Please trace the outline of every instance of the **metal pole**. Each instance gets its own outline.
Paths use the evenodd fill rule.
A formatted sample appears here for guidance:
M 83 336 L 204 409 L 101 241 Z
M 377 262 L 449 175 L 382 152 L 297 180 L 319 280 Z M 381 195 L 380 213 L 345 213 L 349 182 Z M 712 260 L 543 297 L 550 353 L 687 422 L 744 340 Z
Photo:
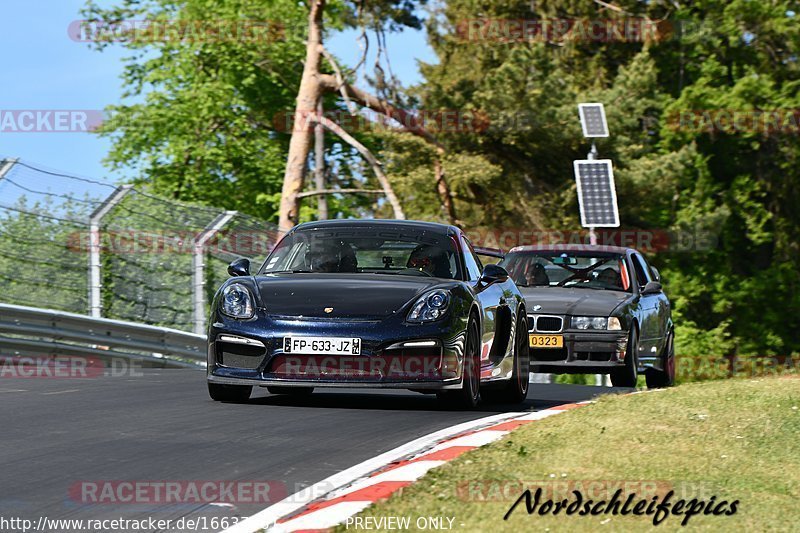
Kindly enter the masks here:
M 102 220 L 109 211 L 120 202 L 127 193 L 132 189 L 132 185 L 124 185 L 119 187 L 90 215 L 89 226 L 89 265 L 88 269 L 89 287 L 89 312 L 92 317 L 98 318 L 102 317 L 101 285 L 101 270 L 100 253 L 101 249 L 100 236 L 100 227 Z
M 324 167 L 325 163 L 324 156 L 324 128 L 319 122 L 315 126 L 315 166 L 314 170 L 316 190 L 320 191 L 325 190 L 325 182 Z M 327 196 L 321 193 L 318 198 L 318 220 L 325 220 L 329 218 L 328 211 Z M 321 117 L 323 113 L 323 108 L 321 98 L 317 108 L 317 112 Z
M 193 271 L 193 315 L 194 333 L 205 334 L 206 322 L 205 274 L 205 244 L 228 223 L 237 213 L 237 211 L 226 211 L 216 217 L 196 238 L 194 242 L 192 259 Z
M 589 235 L 590 245 L 597 245 L 597 235 L 593 226 L 589 226 Z
M 12 159 L 3 160 L 0 164 L 0 181 L 4 178 L 17 162 L 19 160 L 16 158 Z

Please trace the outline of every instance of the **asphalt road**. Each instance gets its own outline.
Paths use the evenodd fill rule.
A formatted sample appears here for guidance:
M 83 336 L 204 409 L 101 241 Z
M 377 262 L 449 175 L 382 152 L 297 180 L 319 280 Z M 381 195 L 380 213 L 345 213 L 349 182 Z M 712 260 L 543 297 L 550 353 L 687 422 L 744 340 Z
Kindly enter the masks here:
M 239 481 L 245 492 L 256 482 L 269 481 L 274 501 L 353 465 L 426 434 L 473 419 L 506 411 L 537 410 L 560 404 L 590 399 L 599 393 L 613 390 L 586 386 L 533 384 L 526 403 L 515 406 L 487 406 L 475 412 L 446 411 L 432 396 L 403 391 L 319 390 L 304 400 L 273 395 L 258 389 L 248 404 L 219 404 L 208 399 L 203 373 L 190 370 L 144 370 L 138 376 L 79 379 L 0 379 L 0 517 L 47 518 L 138 518 L 177 519 L 183 516 L 249 516 L 270 503 L 225 505 L 194 503 L 153 504 L 147 495 L 131 503 L 120 502 L 122 481 L 155 488 L 159 482 L 180 482 L 183 491 L 207 481 Z

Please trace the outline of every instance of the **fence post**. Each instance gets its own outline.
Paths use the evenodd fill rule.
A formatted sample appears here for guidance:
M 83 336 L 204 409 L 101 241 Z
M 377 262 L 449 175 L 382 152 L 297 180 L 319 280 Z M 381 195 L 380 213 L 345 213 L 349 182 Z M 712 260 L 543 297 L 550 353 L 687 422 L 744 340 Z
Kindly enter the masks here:
M 228 223 L 237 213 L 237 211 L 227 211 L 217 216 L 196 238 L 194 242 L 192 259 L 193 271 L 193 313 L 194 333 L 205 334 L 206 320 L 205 277 L 205 244 Z
M 8 159 L 0 161 L 0 180 L 2 180 L 5 176 L 13 167 L 17 163 L 18 159 L 14 158 L 12 159 Z
M 132 189 L 132 185 L 124 185 L 119 187 L 90 215 L 89 226 L 89 265 L 88 269 L 89 291 L 89 306 L 90 316 L 97 318 L 102 317 L 101 284 L 101 272 L 100 253 L 101 249 L 100 234 L 100 224 L 107 213 L 123 199 L 126 194 Z

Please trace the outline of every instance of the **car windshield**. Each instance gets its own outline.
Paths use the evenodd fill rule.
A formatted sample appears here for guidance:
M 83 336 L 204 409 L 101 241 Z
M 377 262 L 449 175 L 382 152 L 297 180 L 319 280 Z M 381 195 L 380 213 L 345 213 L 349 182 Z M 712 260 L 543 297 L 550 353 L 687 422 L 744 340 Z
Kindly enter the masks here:
M 295 231 L 280 242 L 267 259 L 258 274 L 264 274 L 281 272 L 302 273 L 363 273 L 420 276 L 450 279 L 462 279 L 460 265 L 454 239 L 447 235 L 405 226 L 390 227 L 362 227 L 316 228 Z
M 533 252 L 517 252 L 507 255 L 500 265 L 505 267 L 518 285 L 525 287 L 566 287 L 631 292 L 630 279 L 624 255 L 620 254 L 599 254 L 595 252 L 571 252 L 535 251 Z

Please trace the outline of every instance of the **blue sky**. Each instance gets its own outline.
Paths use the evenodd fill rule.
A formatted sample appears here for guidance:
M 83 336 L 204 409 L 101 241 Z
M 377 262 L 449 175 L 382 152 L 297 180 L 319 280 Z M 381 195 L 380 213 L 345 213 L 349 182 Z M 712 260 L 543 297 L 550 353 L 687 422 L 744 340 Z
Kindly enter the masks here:
M 2 52 L 3 82 L 0 86 L 0 110 L 99 110 L 110 104 L 118 103 L 122 90 L 120 75 L 122 71 L 122 60 L 128 53 L 122 46 L 110 47 L 101 53 L 90 49 L 86 44 L 72 41 L 67 34 L 68 25 L 79 18 L 85 0 L 4 0 L 3 17 L 7 21 L 0 35 L 0 48 Z M 109 149 L 109 142 L 87 133 L 29 133 L 0 131 L 0 156 L 20 157 L 47 167 L 90 177 L 115 180 L 102 165 L 101 161 Z M 393 72 L 407 85 L 418 82 L 420 78 L 417 66 L 417 59 L 432 63 L 435 57 L 422 32 L 407 31 L 402 34 L 388 36 L 388 46 Z M 353 31 L 332 36 L 328 43 L 328 48 L 346 64 L 355 65 L 360 53 Z

